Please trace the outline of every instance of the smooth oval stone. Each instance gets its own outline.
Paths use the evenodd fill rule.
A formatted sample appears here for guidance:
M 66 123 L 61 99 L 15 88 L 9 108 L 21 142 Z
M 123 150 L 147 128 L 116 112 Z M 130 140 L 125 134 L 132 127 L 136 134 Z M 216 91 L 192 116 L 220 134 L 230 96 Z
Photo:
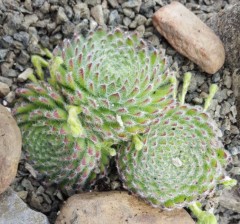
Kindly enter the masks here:
M 0 106 L 0 194 L 5 191 L 14 179 L 16 175 L 21 154 L 22 142 L 21 134 L 16 122 L 7 109 L 1 105 Z
M 109 192 L 100 192 L 84 193 L 75 195 L 69 198 L 62 208 L 55 224 L 71 224 L 73 219 L 75 224 L 82 223 L 87 224 L 125 224 L 150 224 L 193 224 L 195 223 L 187 212 L 183 209 L 178 209 L 170 211 L 164 211 L 160 209 L 152 207 L 136 197 L 130 195 L 126 192 L 111 191 Z
M 154 14 L 153 19 L 153 24 L 161 35 L 163 35 L 172 46 L 180 53 L 188 58 L 195 63 L 204 71 L 210 74 L 214 74 L 221 68 L 224 63 L 225 57 L 225 52 L 224 47 L 221 41 L 209 27 L 204 23 L 193 13 L 180 3 L 175 1 L 161 8 Z

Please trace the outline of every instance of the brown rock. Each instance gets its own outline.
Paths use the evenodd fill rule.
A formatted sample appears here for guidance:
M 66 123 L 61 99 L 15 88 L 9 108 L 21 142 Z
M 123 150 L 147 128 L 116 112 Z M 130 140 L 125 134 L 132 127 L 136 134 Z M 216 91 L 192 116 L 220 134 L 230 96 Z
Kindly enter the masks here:
M 210 74 L 213 74 L 219 70 L 222 66 L 224 62 L 225 58 L 225 53 L 223 45 L 219 38 L 215 35 L 213 31 L 206 25 L 195 15 L 180 3 L 178 2 L 172 2 L 172 3 L 159 9 L 153 16 L 153 23 L 156 28 L 168 41 L 177 51 L 187 57 L 195 63 L 206 72 Z
M 15 121 L 11 115 L 7 110 L 7 109 L 0 105 L 0 194 L 7 189 L 7 188 L 11 183 L 15 177 L 17 171 L 19 159 L 20 159 L 22 142 L 21 137 L 20 131 Z
M 191 218 L 189 214 L 184 210 L 163 211 L 159 209 L 151 207 L 141 200 L 135 197 L 130 195 L 126 192 L 111 191 L 111 192 L 90 193 L 86 193 L 75 195 L 69 198 L 66 203 L 61 210 L 59 217 L 57 219 L 56 224 L 68 224 L 73 223 L 73 219 L 75 224 L 121 224 L 167 224 L 193 224 L 195 223 Z

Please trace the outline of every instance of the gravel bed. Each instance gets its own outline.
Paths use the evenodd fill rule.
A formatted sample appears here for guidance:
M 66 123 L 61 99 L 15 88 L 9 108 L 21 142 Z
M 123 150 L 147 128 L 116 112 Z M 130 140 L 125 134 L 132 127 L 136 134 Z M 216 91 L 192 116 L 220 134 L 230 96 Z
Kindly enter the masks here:
M 42 54 L 41 46 L 51 50 L 65 38 L 69 38 L 75 33 L 86 35 L 89 30 L 95 30 L 99 25 L 106 29 L 112 29 L 116 27 L 131 31 L 137 31 L 140 37 L 150 41 L 156 48 L 166 48 L 166 53 L 172 61 L 173 66 L 178 65 L 180 85 L 183 72 L 191 71 L 193 75 L 189 91 L 186 98 L 187 103 L 202 105 L 211 83 L 218 84 L 219 90 L 214 99 L 209 111 L 217 122 L 223 133 L 223 143 L 233 156 L 233 165 L 228 169 L 234 177 L 240 181 L 239 171 L 240 167 L 240 137 L 237 125 L 237 116 L 235 84 L 236 73 L 225 67 L 212 76 L 203 73 L 193 63 L 176 52 L 157 32 L 152 24 L 151 18 L 154 12 L 161 7 L 171 2 L 170 0 L 131 0 L 127 1 L 121 0 L 27 0 L 0 0 L 0 103 L 11 110 L 15 99 L 15 91 L 17 87 L 23 85 L 26 80 L 26 71 L 31 71 L 32 66 L 30 60 L 32 54 Z M 23 153 L 22 154 L 17 176 L 12 186 L 19 195 L 30 207 L 47 215 L 52 224 L 56 218 L 57 212 L 64 200 L 75 192 L 62 192 L 55 186 L 48 186 L 44 183 L 44 179 L 36 173 Z M 204 21 L 206 21 L 215 14 L 238 0 L 180 0 L 186 7 L 192 11 Z M 109 169 L 109 175 L 94 186 L 92 190 L 115 190 L 122 189 L 122 185 L 119 179 L 113 161 Z M 240 223 L 240 215 L 219 205 L 216 211 L 220 224 L 235 223 Z

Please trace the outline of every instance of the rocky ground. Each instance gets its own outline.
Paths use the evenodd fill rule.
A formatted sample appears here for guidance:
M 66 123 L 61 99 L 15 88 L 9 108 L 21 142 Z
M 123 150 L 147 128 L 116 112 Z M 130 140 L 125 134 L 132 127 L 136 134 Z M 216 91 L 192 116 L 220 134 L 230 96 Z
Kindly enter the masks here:
M 238 92 L 237 79 L 239 75 L 239 71 L 227 65 L 212 76 L 203 72 L 193 63 L 176 52 L 153 27 L 151 18 L 154 12 L 163 6 L 171 2 L 170 0 L 131 0 L 127 1 L 121 0 L 37 0 L 0 0 L 0 103 L 11 110 L 14 104 L 16 88 L 24 84 L 27 75 L 31 70 L 30 56 L 34 54 L 42 54 L 41 46 L 51 50 L 65 38 L 69 38 L 75 33 L 85 34 L 90 30 L 94 30 L 98 25 L 108 29 L 119 27 L 124 30 L 137 31 L 141 37 L 149 41 L 157 48 L 164 48 L 171 61 L 178 64 L 180 81 L 184 72 L 191 71 L 193 76 L 187 98 L 187 102 L 194 104 L 202 105 L 204 97 L 207 93 L 211 83 L 218 84 L 219 90 L 213 101 L 210 111 L 223 133 L 223 141 L 226 148 L 233 156 L 233 165 L 228 170 L 234 177 L 240 181 L 240 160 L 239 156 L 240 150 L 240 137 L 239 133 L 240 121 L 237 126 L 237 114 L 236 99 Z M 47 215 L 52 224 L 56 218 L 57 213 L 64 200 L 75 192 L 62 192 L 57 187 L 44 185 L 44 180 L 40 178 L 22 153 L 17 176 L 12 187 L 18 194 L 30 207 Z M 196 14 L 204 23 L 222 10 L 239 1 L 237 0 L 179 0 L 185 6 Z M 220 200 L 220 205 L 215 212 L 219 217 L 219 224 L 240 223 L 240 216 L 237 212 L 239 208 L 226 209 L 230 207 L 225 202 L 232 199 L 227 195 Z M 99 181 L 92 190 L 101 191 L 117 190 L 123 189 L 113 162 L 109 170 L 109 176 Z

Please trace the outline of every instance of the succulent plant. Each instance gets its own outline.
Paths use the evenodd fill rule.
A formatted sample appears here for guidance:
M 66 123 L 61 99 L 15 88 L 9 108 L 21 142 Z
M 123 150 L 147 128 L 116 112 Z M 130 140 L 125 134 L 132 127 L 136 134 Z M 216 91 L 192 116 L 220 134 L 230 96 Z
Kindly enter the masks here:
M 177 91 L 175 74 L 171 71 L 163 52 L 159 52 L 153 49 L 143 40 L 139 40 L 136 34 L 126 34 L 117 29 L 108 33 L 102 30 L 98 30 L 87 37 L 76 36 L 71 40 L 64 40 L 62 47 L 55 48 L 53 55 L 46 49 L 45 54 L 51 59 L 50 63 L 38 56 L 32 56 L 32 62 L 36 68 L 36 72 L 40 81 L 33 75 L 29 77 L 33 82 L 16 91 L 22 97 L 16 105 L 14 112 L 23 135 L 23 144 L 25 149 L 34 163 L 35 168 L 46 175 L 52 181 L 62 186 L 78 189 L 87 187 L 93 183 L 97 177 L 103 175 L 108 164 L 109 157 L 116 154 L 115 148 L 118 149 L 117 164 L 120 175 L 127 189 L 140 196 L 153 206 L 169 209 L 188 206 L 199 219 L 199 223 L 216 224 L 216 219 L 212 213 L 202 211 L 199 202 L 214 194 L 219 183 L 228 186 L 234 185 L 235 181 L 227 177 L 224 170 L 229 161 L 229 155 L 223 148 L 220 138 L 221 133 L 214 121 L 206 111 L 217 89 L 216 85 L 211 86 L 209 95 L 205 102 L 204 108 L 189 105 L 184 103 L 187 90 L 191 76 L 190 72 L 185 74 L 183 88 L 179 103 L 176 99 Z M 43 67 L 48 68 L 49 72 L 44 72 Z
M 132 138 L 138 148 L 142 147 L 137 135 L 145 132 L 155 116 L 166 106 L 172 102 L 174 92 L 175 80 L 174 74 L 168 70 L 167 61 L 163 54 L 151 49 L 144 41 L 138 39 L 136 34 L 123 34 L 119 29 L 109 33 L 102 30 L 98 30 L 85 38 L 76 35 L 72 41 L 65 40 L 62 47 L 57 47 L 52 55 L 49 51 L 45 50 L 46 55 L 51 58 L 50 63 L 38 56 L 32 56 L 32 62 L 36 68 L 36 72 L 40 81 L 32 74 L 29 78 L 34 82 L 17 90 L 18 95 L 22 98 L 15 108 L 15 115 L 22 131 L 24 148 L 28 153 L 36 169 L 47 175 L 52 181 L 63 186 L 68 185 L 74 188 L 82 188 L 93 182 L 98 174 L 104 173 L 104 166 L 107 165 L 109 155 L 116 155 L 112 145 L 122 140 L 128 140 Z M 47 73 L 42 68 L 48 68 L 50 75 L 46 83 Z
M 206 111 L 213 96 L 217 89 L 216 85 L 211 85 L 209 97 L 206 100 L 204 110 L 200 107 L 188 105 L 184 103 L 185 95 L 190 81 L 191 73 L 186 73 L 183 87 L 183 91 L 180 97 L 180 101 L 165 107 L 161 113 L 154 121 L 147 133 L 139 137 L 143 143 L 142 150 L 136 150 L 135 144 L 129 142 L 122 144 L 118 153 L 117 163 L 119 172 L 126 188 L 144 199 L 153 206 L 168 209 L 179 208 L 189 206 L 198 217 L 200 224 L 202 220 L 212 220 L 211 224 L 215 222 L 215 218 L 211 213 L 201 212 L 200 208 L 195 202 L 200 201 L 214 194 L 218 184 L 223 183 L 235 183 L 235 181 L 230 180 L 225 175 L 225 167 L 228 163 L 230 158 L 228 154 L 224 149 L 220 139 L 221 133 L 214 121 Z M 207 223 L 207 221 L 201 223 Z
M 22 133 L 23 143 L 24 148 L 37 171 L 44 174 L 50 179 L 50 183 L 52 182 L 65 187 L 70 187 L 76 189 L 82 188 L 94 182 L 98 174 L 103 174 L 105 170 L 103 165 L 106 165 L 108 153 L 105 149 L 108 145 L 97 134 L 90 131 L 79 134 L 79 112 L 77 107 L 68 104 L 60 93 L 49 84 L 45 82 L 27 84 L 24 88 L 18 89 L 17 92 L 23 99 L 16 105 L 14 112 Z
M 163 53 L 150 48 L 144 41 L 139 39 L 136 34 L 125 34 L 117 28 L 115 31 L 108 33 L 102 30 L 98 30 L 89 34 L 87 38 L 79 36 L 74 37 L 73 41 L 65 40 L 62 47 L 56 48 L 53 53 L 53 59 L 50 63 L 50 71 L 54 69 L 52 72 L 50 83 L 57 86 L 69 103 L 80 108 L 82 120 L 86 123 L 85 129 L 90 129 L 102 135 L 103 139 L 111 139 L 113 143 L 117 143 L 121 140 L 127 141 L 139 133 L 144 133 L 155 116 L 160 113 L 162 108 L 171 103 L 174 86 L 174 74 L 168 70 L 167 60 Z

